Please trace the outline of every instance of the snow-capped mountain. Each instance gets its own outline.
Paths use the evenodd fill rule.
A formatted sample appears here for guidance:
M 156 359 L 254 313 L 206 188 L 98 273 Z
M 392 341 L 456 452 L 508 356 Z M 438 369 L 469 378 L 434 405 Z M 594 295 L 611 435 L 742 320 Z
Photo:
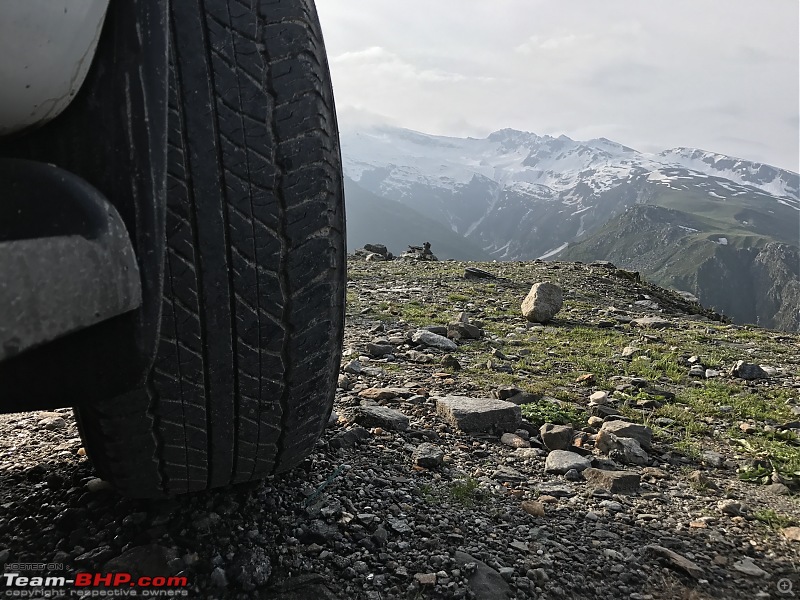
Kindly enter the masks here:
M 797 173 L 700 150 L 679 148 L 656 154 L 642 153 L 604 138 L 578 142 L 565 136 L 555 138 L 507 129 L 495 132 L 484 139 L 441 137 L 386 126 L 341 133 L 345 174 L 372 193 L 400 202 L 449 227 L 453 231 L 477 243 L 498 260 L 550 258 L 600 228 L 607 221 L 637 203 L 658 204 L 682 210 L 693 203 L 700 212 L 711 213 L 738 231 L 797 244 L 798 197 L 799 177 Z

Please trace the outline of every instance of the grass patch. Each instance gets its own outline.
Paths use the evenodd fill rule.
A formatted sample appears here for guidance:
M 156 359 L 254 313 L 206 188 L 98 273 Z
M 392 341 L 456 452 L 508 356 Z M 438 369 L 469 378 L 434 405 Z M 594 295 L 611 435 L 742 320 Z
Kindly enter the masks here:
M 754 435 L 746 435 L 736 428 L 732 428 L 729 432 L 732 442 L 741 450 L 758 459 L 758 466 L 740 470 L 739 478 L 745 481 L 763 484 L 769 484 L 772 479 L 772 474 L 776 473 L 783 479 L 800 485 L 800 437 L 788 431 L 778 431 L 770 433 L 762 433 Z
M 775 510 L 769 509 L 757 511 L 754 514 L 755 519 L 765 524 L 769 527 L 775 529 L 780 529 L 796 525 L 798 524 L 798 520 L 790 516 L 777 513 Z
M 458 504 L 462 506 L 469 507 L 473 506 L 482 500 L 482 496 L 479 487 L 479 482 L 469 476 L 468 478 L 454 481 L 447 490 L 449 498 L 453 503 Z
M 485 498 L 478 481 L 470 476 L 462 479 L 457 479 L 447 484 L 436 487 L 430 484 L 422 484 L 418 486 L 419 493 L 426 503 L 439 505 L 445 503 L 453 504 L 465 507 L 472 507 L 483 502 Z
M 580 427 L 587 420 L 587 415 L 585 411 L 565 404 L 557 404 L 550 401 L 544 400 L 536 403 L 526 404 L 521 406 L 522 415 L 534 425 L 539 426 L 548 423 L 563 425 L 571 424 L 575 427 Z

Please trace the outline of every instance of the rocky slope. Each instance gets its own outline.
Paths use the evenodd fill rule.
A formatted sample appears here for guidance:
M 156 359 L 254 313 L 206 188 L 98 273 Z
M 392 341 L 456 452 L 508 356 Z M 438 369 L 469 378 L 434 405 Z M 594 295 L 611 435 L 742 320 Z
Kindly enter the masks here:
M 608 223 L 594 235 L 572 246 L 560 254 L 559 258 L 589 262 L 596 259 L 607 259 L 624 268 L 640 271 L 649 279 L 665 287 L 692 292 L 705 306 L 711 306 L 740 323 L 756 323 L 760 326 L 788 331 L 800 331 L 800 253 L 799 247 L 778 242 L 755 239 L 750 235 L 726 232 L 718 223 L 680 211 L 649 205 L 636 205 Z
M 0 416 L 0 564 L 59 562 L 67 574 L 79 569 L 131 570 L 144 575 L 182 574 L 189 580 L 189 597 L 206 598 L 563 598 L 686 599 L 778 598 L 800 588 L 797 485 L 800 478 L 800 337 L 727 324 L 703 308 L 608 265 L 549 263 L 480 264 L 352 261 L 349 270 L 347 339 L 333 420 L 313 455 L 292 473 L 229 489 L 153 502 L 123 500 L 94 476 L 69 411 Z M 556 282 L 564 291 L 564 307 L 547 325 L 528 323 L 519 308 L 533 282 Z M 496 404 L 508 425 L 478 432 L 448 411 L 454 397 L 465 397 L 480 410 Z M 489 270 L 493 278 L 464 279 L 465 267 Z M 435 337 L 436 330 L 457 340 Z

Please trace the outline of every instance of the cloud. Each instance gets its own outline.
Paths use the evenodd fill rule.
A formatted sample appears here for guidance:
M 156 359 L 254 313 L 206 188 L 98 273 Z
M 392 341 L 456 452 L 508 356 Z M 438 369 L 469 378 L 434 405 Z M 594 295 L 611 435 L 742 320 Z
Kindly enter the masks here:
M 449 72 L 439 69 L 422 68 L 381 47 L 374 46 L 362 50 L 347 52 L 335 57 L 330 61 L 332 65 L 348 67 L 352 69 L 367 69 L 374 76 L 378 77 L 385 75 L 413 81 L 436 83 L 448 83 L 468 81 L 469 77 L 459 73 Z
M 321 0 L 318 5 L 330 57 L 337 106 L 385 115 L 401 126 L 444 135 L 467 135 L 510 127 L 541 133 L 604 136 L 636 148 L 694 146 L 798 169 L 798 0 L 771 0 L 769 9 L 750 0 L 617 0 L 613 3 L 581 0 L 564 3 L 541 0 L 438 0 L 432 3 L 425 0 Z

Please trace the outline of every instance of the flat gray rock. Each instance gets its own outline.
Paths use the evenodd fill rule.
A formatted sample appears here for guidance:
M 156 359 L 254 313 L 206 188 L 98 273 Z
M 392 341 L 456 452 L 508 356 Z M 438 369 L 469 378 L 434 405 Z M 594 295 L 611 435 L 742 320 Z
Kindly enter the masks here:
M 365 427 L 380 427 L 389 430 L 403 431 L 409 428 L 409 418 L 399 411 L 380 406 L 366 406 L 359 408 L 354 420 L 359 424 Z
M 436 398 L 436 408 L 438 414 L 462 431 L 467 432 L 513 432 L 518 428 L 521 422 L 521 410 L 519 406 L 512 403 L 490 398 L 476 398 L 461 396 L 448 396 L 441 398 Z
M 588 458 L 575 453 L 564 450 L 555 450 L 549 453 L 546 460 L 545 469 L 546 473 L 564 474 L 568 471 L 574 469 L 580 473 L 591 466 L 591 460 Z

